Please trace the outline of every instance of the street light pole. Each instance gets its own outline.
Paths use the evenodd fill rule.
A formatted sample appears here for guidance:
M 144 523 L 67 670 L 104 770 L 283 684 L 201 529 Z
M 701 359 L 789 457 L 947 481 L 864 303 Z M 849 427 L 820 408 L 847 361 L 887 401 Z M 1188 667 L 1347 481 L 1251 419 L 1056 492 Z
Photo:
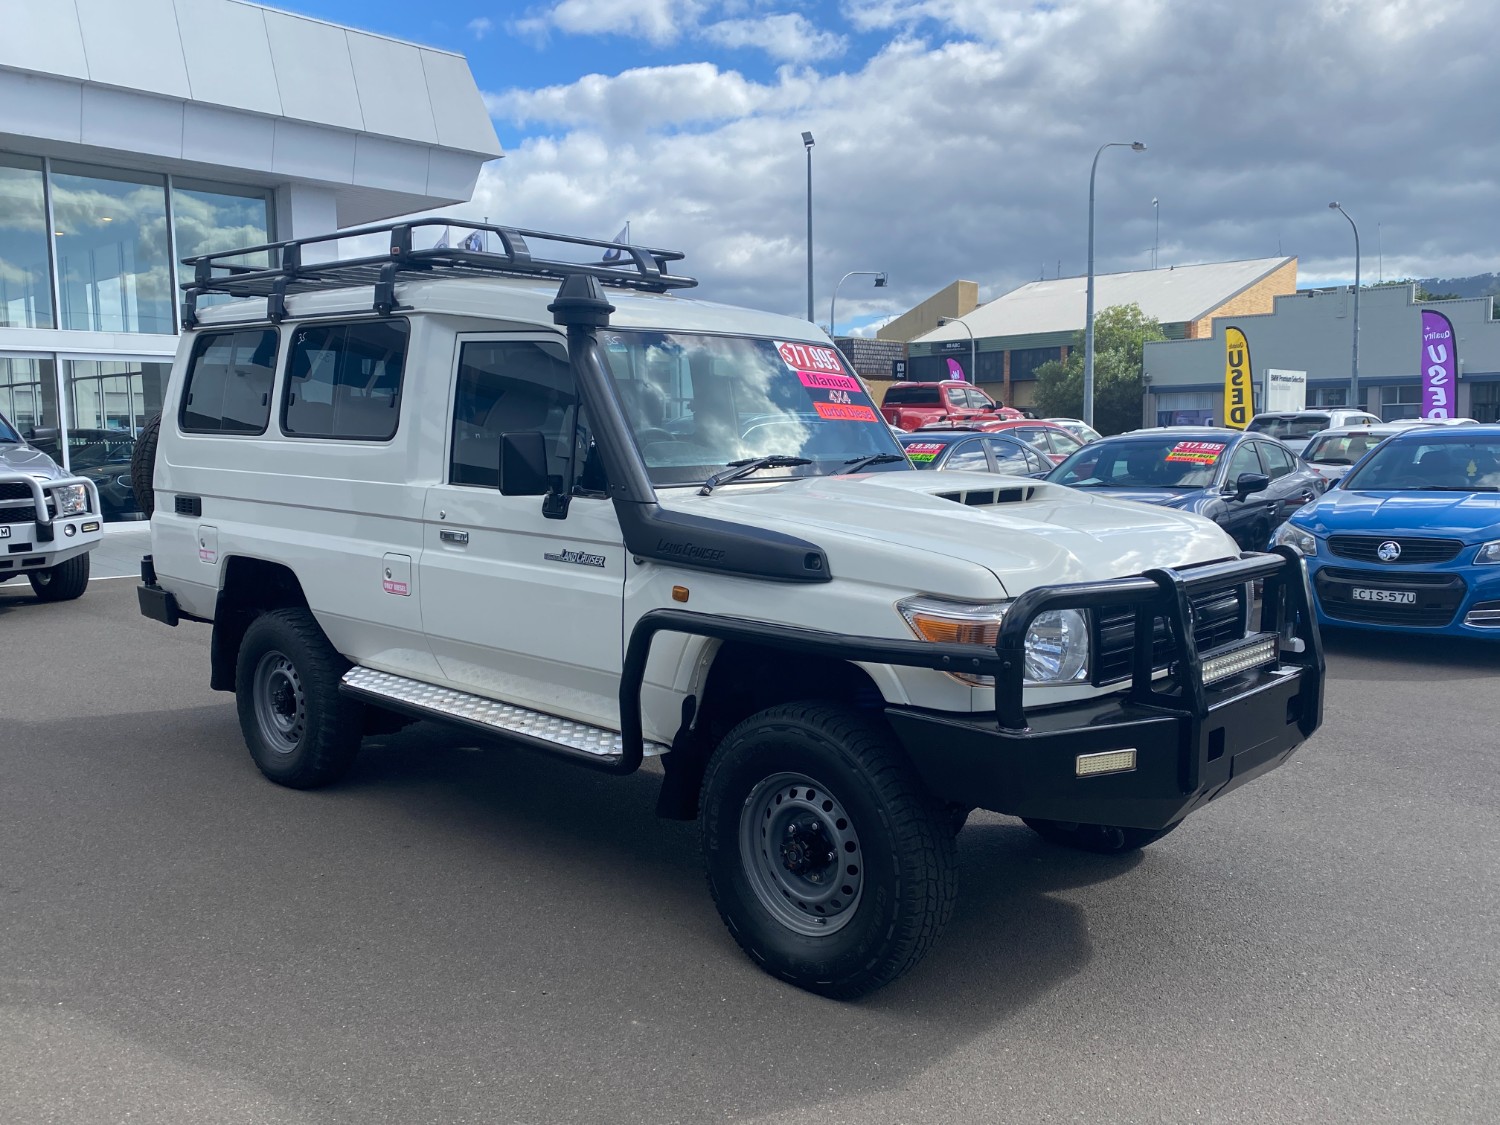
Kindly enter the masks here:
M 977 345 L 972 328 L 961 318 L 941 317 L 938 322 L 940 326 L 956 323 L 961 325 L 968 332 L 971 343 L 971 363 L 969 377 L 971 383 L 977 385 Z
M 812 150 L 815 144 L 813 136 L 810 131 L 803 131 L 802 138 L 807 156 L 806 226 L 807 230 L 807 320 L 811 323 L 814 319 L 813 256 L 812 180 Z
M 1088 425 L 1093 426 L 1094 372 L 1094 226 L 1095 179 L 1100 155 L 1107 147 L 1128 147 L 1135 151 L 1144 151 L 1146 146 L 1140 141 L 1132 142 L 1111 142 L 1101 145 L 1096 152 L 1091 168 L 1089 191 L 1086 306 L 1086 339 L 1085 343 L 1083 421 Z
M 830 302 L 829 338 L 836 336 L 835 329 L 836 323 L 835 318 L 836 300 L 839 287 L 851 276 L 871 276 L 875 277 L 874 287 L 878 288 L 887 286 L 888 276 L 885 272 L 875 271 L 852 271 L 845 274 L 835 286 Z
M 1159 237 L 1159 199 L 1153 196 L 1152 203 L 1154 215 L 1155 230 L 1153 246 L 1152 267 L 1153 271 L 1158 268 Z
M 1329 202 L 1329 208 L 1339 211 L 1349 222 L 1354 233 L 1356 260 L 1353 309 L 1353 333 L 1351 379 L 1348 406 L 1352 409 L 1361 409 L 1358 397 L 1359 313 L 1360 291 L 1360 247 L 1358 229 L 1354 221 L 1342 207 L 1338 201 Z

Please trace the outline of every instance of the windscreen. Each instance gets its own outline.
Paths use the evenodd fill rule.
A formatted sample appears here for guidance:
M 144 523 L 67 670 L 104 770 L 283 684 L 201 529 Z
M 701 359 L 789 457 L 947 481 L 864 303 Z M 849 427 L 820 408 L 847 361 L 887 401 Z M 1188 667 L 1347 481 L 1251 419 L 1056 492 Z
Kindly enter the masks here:
M 1456 440 L 1399 441 L 1382 443 L 1360 467 L 1344 479 L 1343 489 L 1357 491 L 1392 491 L 1419 490 L 1442 491 L 1500 491 L 1500 437 L 1479 437 Z
M 734 462 L 777 456 L 809 459 L 809 465 L 769 467 L 751 479 L 836 474 L 865 458 L 883 454 L 895 455 L 891 463 L 869 466 L 870 471 L 911 468 L 861 383 L 832 347 L 787 341 L 650 331 L 609 330 L 600 334 L 601 347 L 653 485 L 697 484 Z
M 0 414 L 0 443 L 19 444 L 21 440 L 20 436 L 5 418 Z
M 1187 440 L 1166 436 L 1159 438 L 1094 443 L 1084 446 L 1073 454 L 1048 476 L 1048 480 L 1077 487 L 1142 488 L 1200 488 L 1212 485 L 1228 446 L 1228 442 L 1212 440 Z
M 1260 432 L 1279 439 L 1286 440 L 1306 439 L 1330 426 L 1330 417 L 1325 414 L 1300 414 L 1302 415 L 1269 416 L 1253 420 L 1248 428 L 1251 432 Z
M 1352 465 L 1383 441 L 1387 435 L 1378 435 L 1367 433 L 1331 434 L 1316 438 L 1307 446 L 1302 455 L 1303 459 L 1315 464 L 1332 465 Z

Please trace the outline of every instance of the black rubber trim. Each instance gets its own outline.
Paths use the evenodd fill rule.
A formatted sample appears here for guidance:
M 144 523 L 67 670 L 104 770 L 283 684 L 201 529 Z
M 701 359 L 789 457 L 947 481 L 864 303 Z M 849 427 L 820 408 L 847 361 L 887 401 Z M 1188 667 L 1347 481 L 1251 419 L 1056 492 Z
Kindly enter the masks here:
M 178 625 L 181 615 L 175 596 L 158 586 L 142 584 L 137 587 L 139 609 L 143 616 L 174 627 Z

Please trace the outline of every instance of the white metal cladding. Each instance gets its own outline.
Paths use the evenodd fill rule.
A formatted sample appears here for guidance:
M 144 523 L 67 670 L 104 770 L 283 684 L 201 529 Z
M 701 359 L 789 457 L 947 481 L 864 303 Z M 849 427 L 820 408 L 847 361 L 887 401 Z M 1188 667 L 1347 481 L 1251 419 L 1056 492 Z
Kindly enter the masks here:
M 355 666 L 343 678 L 344 683 L 359 692 L 429 712 L 435 717 L 458 719 L 480 724 L 502 734 L 525 735 L 599 759 L 616 759 L 622 756 L 621 735 L 617 732 L 475 695 L 363 667 Z M 649 741 L 644 745 L 647 756 L 665 753 L 669 747 Z

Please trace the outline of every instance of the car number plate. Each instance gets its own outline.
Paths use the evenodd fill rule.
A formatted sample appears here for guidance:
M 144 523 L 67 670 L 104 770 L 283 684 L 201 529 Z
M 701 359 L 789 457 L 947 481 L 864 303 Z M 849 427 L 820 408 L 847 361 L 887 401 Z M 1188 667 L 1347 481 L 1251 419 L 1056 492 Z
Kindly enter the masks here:
M 1354 600 L 1358 601 L 1389 604 L 1415 605 L 1417 600 L 1417 592 L 1410 590 L 1401 590 L 1353 587 L 1351 592 Z
M 11 534 L 10 526 L 0 525 L 0 538 L 9 538 Z

